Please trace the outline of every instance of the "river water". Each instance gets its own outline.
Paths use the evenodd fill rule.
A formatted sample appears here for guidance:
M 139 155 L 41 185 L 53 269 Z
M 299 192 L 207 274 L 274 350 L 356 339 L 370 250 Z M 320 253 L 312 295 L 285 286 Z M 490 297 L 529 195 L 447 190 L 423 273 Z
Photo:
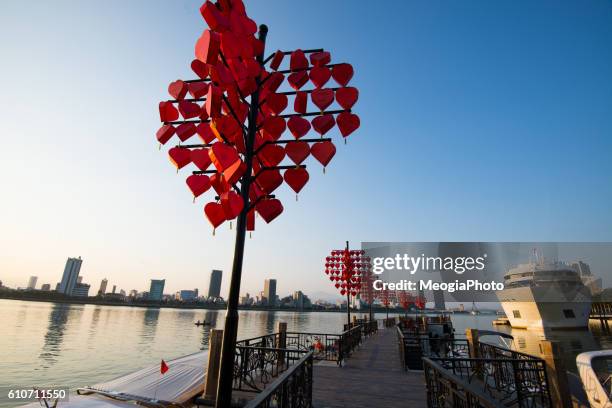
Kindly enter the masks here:
M 0 299 L 0 408 L 18 405 L 7 399 L 6 390 L 10 388 L 41 387 L 75 387 L 95 384 L 144 367 L 207 348 L 210 327 L 222 328 L 225 311 L 141 308 L 133 307 L 63 304 Z M 287 322 L 289 331 L 340 333 L 347 316 L 343 313 L 240 311 L 239 340 L 274 332 L 278 321 Z M 585 351 L 612 347 L 612 336 L 595 323 L 589 331 L 560 332 L 549 334 L 499 327 L 495 329 L 508 332 L 515 337 L 513 349 L 533 354 L 539 354 L 539 339 L 546 338 L 560 341 L 567 352 L 567 361 L 570 365 L 576 354 Z M 491 322 L 496 316 L 484 315 L 452 315 L 457 334 L 463 333 L 467 327 L 492 330 Z M 196 327 L 193 323 L 198 320 L 212 322 L 212 326 Z M 385 314 L 377 314 L 376 318 L 383 318 Z

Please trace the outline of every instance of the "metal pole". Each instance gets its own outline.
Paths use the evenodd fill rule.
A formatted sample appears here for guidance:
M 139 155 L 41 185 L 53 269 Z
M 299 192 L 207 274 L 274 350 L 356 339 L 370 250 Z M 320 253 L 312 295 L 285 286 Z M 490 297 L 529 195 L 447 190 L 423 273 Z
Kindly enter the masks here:
M 349 242 L 350 241 L 346 241 L 346 249 L 347 259 L 345 265 L 345 269 L 347 285 L 347 317 L 348 329 L 352 328 L 351 327 L 350 305 L 350 293 L 348 285 L 350 281 L 350 276 L 349 272 L 351 272 L 348 270 L 350 263 Z
M 238 305 L 246 232 L 246 222 L 249 209 L 249 196 L 250 186 L 253 180 L 252 176 L 253 152 L 255 136 L 257 129 L 257 118 L 258 112 L 260 79 L 256 78 L 258 88 L 251 96 L 248 127 L 245 148 L 246 146 L 245 163 L 246 169 L 241 182 L 240 191 L 244 203 L 244 207 L 239 216 L 237 222 L 235 248 L 227 307 L 222 346 L 219 381 L 215 405 L 216 408 L 231 407 L 234 364 L 234 357 L 238 326 Z M 259 40 L 265 44 L 268 29 L 266 25 L 259 25 Z M 263 65 L 263 52 L 257 59 L 259 63 Z

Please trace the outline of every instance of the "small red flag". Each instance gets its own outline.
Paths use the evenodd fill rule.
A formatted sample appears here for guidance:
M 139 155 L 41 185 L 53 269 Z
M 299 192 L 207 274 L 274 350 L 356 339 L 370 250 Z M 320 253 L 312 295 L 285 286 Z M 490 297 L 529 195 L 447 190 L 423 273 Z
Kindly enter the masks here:
M 161 363 L 160 370 L 161 374 L 165 374 L 169 369 L 169 368 L 165 361 L 162 358 Z

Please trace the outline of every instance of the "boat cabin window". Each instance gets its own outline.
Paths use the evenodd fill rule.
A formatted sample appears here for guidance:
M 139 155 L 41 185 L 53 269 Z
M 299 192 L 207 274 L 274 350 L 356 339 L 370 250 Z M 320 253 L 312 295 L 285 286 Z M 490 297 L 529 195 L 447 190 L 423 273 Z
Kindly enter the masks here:
M 519 310 L 513 310 L 513 314 L 514 318 L 521 318 L 521 314 Z
M 563 311 L 565 318 L 575 318 L 575 315 L 573 309 L 564 309 Z

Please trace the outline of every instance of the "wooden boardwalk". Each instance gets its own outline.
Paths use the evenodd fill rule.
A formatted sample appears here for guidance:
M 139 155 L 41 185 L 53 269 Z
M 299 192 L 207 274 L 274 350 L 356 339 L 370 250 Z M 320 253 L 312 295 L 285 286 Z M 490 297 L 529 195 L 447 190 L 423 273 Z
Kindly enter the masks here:
M 361 347 L 352 354 L 350 358 L 346 360 L 343 367 L 338 367 L 335 363 L 325 362 L 319 362 L 314 365 L 313 382 L 313 408 L 362 408 L 383 407 L 387 408 L 402 407 L 426 407 L 426 392 L 423 372 L 406 372 L 401 366 L 396 335 L 396 328 L 391 329 L 380 329 L 377 334 L 365 339 Z

